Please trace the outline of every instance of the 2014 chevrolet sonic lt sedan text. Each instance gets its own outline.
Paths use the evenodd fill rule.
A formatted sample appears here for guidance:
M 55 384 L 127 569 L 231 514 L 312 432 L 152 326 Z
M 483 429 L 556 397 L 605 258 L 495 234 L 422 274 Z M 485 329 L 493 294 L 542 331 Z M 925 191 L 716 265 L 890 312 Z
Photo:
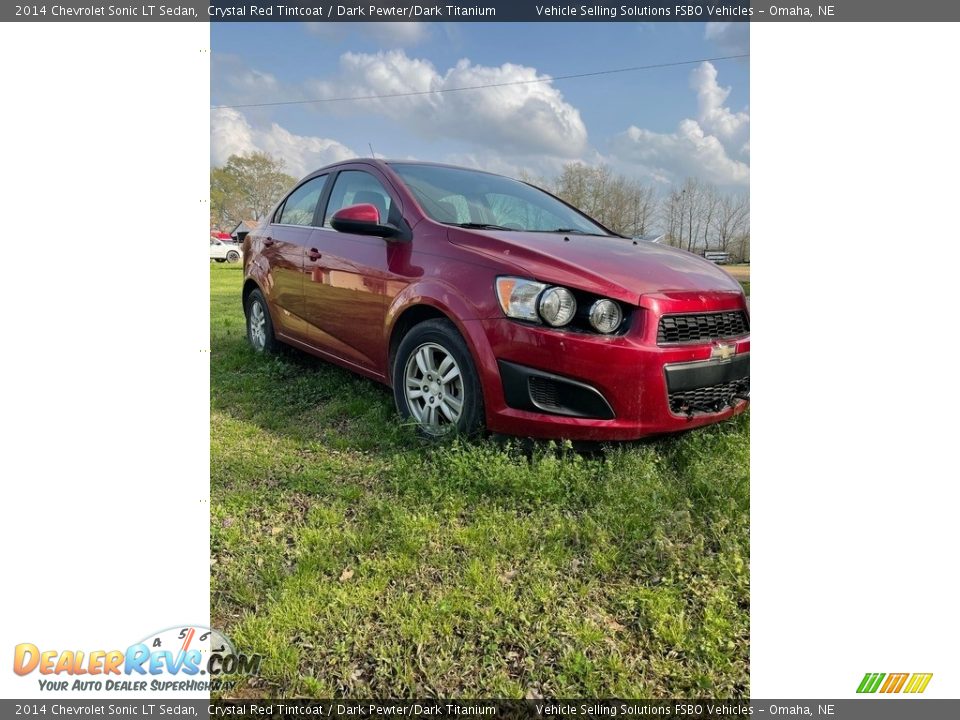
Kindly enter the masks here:
M 249 339 L 255 350 L 269 352 L 284 342 L 392 387 L 399 412 L 429 435 L 487 430 L 508 434 L 586 440 L 619 440 L 687 429 L 722 420 L 745 410 L 749 391 L 749 310 L 739 284 L 714 264 L 684 251 L 618 236 L 563 201 L 526 183 L 493 174 L 437 164 L 352 160 L 327 167 L 304 178 L 245 240 L 243 301 Z

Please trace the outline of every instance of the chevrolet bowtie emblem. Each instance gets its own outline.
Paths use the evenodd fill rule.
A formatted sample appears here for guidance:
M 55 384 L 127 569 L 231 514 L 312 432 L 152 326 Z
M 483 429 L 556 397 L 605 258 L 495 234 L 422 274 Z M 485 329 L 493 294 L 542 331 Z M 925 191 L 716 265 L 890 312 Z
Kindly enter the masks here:
M 735 344 L 719 343 L 713 346 L 711 352 L 711 359 L 728 360 L 736 355 L 737 349 Z

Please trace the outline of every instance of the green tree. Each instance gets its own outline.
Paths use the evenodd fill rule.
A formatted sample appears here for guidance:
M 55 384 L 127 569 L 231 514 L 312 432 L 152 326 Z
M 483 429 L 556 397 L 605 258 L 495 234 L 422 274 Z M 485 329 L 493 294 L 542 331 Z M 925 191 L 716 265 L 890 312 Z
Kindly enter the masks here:
M 211 223 L 224 228 L 231 228 L 244 219 L 261 219 L 269 212 L 285 191 L 295 183 L 295 178 L 283 172 L 284 162 L 261 152 L 246 156 L 232 155 L 224 166 L 210 169 Z

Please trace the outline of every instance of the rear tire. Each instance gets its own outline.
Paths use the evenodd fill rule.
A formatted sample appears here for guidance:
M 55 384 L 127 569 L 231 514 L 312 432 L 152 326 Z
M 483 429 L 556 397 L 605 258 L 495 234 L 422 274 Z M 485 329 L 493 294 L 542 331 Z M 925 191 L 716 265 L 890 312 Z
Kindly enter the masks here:
M 226 257 L 226 261 L 230 263 L 237 263 L 240 259 L 240 255 L 236 250 L 232 250 L 227 253 Z
M 395 402 L 400 415 L 415 422 L 421 435 L 432 438 L 455 434 L 474 435 L 482 430 L 484 417 L 483 396 L 478 374 L 468 347 L 454 324 L 447 319 L 431 319 L 414 326 L 401 341 L 396 354 L 392 371 Z
M 251 347 L 258 353 L 273 354 L 279 349 L 279 344 L 274 335 L 274 330 L 267 303 L 259 289 L 255 289 L 250 294 L 247 299 L 245 308 L 247 335 Z

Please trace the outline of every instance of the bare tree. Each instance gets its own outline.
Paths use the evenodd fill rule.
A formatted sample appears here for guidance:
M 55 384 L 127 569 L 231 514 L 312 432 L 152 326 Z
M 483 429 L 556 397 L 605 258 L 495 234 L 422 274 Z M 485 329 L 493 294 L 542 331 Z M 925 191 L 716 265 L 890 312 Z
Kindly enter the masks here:
M 635 183 L 631 197 L 631 209 L 632 213 L 631 224 L 632 235 L 645 235 L 651 231 L 651 226 L 657 210 L 657 200 L 653 187 Z
M 718 210 L 722 198 L 714 185 L 703 185 L 701 192 L 701 199 L 702 233 L 703 247 L 704 251 L 710 250 L 711 235 Z
M 589 213 L 587 206 L 590 185 L 591 181 L 590 177 L 593 171 L 591 167 L 578 163 L 570 163 L 565 165 L 561 174 L 556 183 L 556 194 L 567 202 Z
M 616 232 L 630 236 L 646 235 L 656 222 L 664 232 L 666 243 L 693 252 L 701 253 L 710 250 L 729 252 L 735 258 L 749 257 L 749 196 L 741 193 L 724 193 L 715 186 L 694 178 L 687 178 L 680 186 L 672 188 L 661 196 L 652 187 L 613 172 L 609 166 L 591 166 L 581 163 L 566 164 L 555 182 L 556 194 Z
M 677 247 L 682 247 L 683 229 L 683 221 L 684 217 L 682 207 L 684 196 L 680 189 L 672 189 L 666 199 L 661 206 L 661 221 L 666 229 L 665 237 L 667 244 Z
M 567 164 L 556 182 L 556 194 L 567 202 L 582 210 L 610 229 L 625 235 L 636 235 L 646 233 L 656 212 L 657 200 L 652 188 L 613 172 L 609 166 L 590 166 L 579 163 Z
M 714 232 L 716 236 L 718 249 L 729 252 L 733 250 L 732 245 L 734 241 L 743 237 L 744 233 L 749 234 L 749 197 L 745 195 L 727 195 L 721 198 L 714 221 Z

